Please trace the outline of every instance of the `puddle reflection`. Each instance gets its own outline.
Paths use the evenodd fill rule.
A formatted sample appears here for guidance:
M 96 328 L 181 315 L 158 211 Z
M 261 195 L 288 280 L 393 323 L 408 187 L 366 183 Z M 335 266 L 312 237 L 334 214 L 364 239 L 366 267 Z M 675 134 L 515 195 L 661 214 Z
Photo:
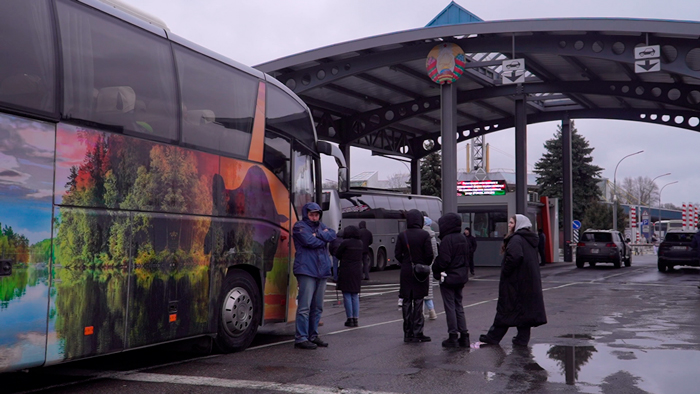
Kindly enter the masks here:
M 576 385 L 577 389 L 585 393 L 605 393 L 620 392 L 643 393 L 697 393 L 700 385 L 700 375 L 696 372 L 700 361 L 700 350 L 674 347 L 641 348 L 635 345 L 624 347 L 617 343 L 612 346 L 596 343 L 594 347 L 590 345 L 575 346 L 540 344 L 532 346 L 534 361 L 547 371 L 549 382 Z

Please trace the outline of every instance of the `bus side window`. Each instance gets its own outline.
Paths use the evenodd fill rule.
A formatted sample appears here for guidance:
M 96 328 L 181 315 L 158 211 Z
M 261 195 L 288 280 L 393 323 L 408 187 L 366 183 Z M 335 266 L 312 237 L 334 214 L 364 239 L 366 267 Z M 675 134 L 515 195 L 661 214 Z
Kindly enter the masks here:
M 2 48 L 2 64 L 0 68 L 0 105 L 7 105 L 41 113 L 53 113 L 57 110 L 55 106 L 56 86 L 55 76 L 56 72 L 56 51 L 53 34 L 56 30 L 53 25 L 50 8 L 47 2 L 15 1 L 4 7 L 0 17 L 0 48 Z
M 63 72 L 64 92 L 62 115 L 65 119 L 90 121 L 128 132 L 135 132 L 158 140 L 176 141 L 178 132 L 176 82 L 175 70 L 170 44 L 166 39 L 144 31 L 128 23 L 103 14 L 93 9 L 70 2 L 56 2 L 61 35 L 61 44 L 64 62 Z
M 273 132 L 266 131 L 265 138 L 263 161 L 266 167 L 270 169 L 282 182 L 288 188 L 290 184 L 291 150 L 291 144 L 289 140 Z M 328 201 L 330 200 L 330 196 L 328 196 Z M 331 194 L 327 192 L 323 194 Z
M 257 79 L 232 67 L 178 45 L 173 45 L 182 93 L 182 142 L 187 145 L 196 147 L 234 157 L 247 158 L 249 148 L 252 137 L 252 127 L 259 81 Z

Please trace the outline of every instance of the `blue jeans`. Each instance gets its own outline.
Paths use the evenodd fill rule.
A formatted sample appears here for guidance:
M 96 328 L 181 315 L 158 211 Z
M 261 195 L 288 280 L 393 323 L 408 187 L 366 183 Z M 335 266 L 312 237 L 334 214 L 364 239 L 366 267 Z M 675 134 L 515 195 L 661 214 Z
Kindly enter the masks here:
M 316 278 L 304 275 L 298 275 L 297 279 L 299 287 L 297 302 L 296 324 L 295 343 L 300 343 L 308 340 L 312 340 L 318 337 L 318 327 L 323 309 L 323 302 L 327 278 Z
M 343 300 L 347 318 L 359 318 L 359 293 L 351 293 L 343 292 Z
M 428 310 L 432 310 L 435 309 L 433 299 L 425 299 L 425 306 Z

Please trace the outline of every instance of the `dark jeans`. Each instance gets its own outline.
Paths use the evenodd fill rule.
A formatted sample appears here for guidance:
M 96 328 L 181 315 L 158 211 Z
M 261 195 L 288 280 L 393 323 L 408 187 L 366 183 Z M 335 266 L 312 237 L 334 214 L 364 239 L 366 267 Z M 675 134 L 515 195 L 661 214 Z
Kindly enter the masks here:
M 463 285 L 458 288 L 444 286 L 440 285 L 440 290 L 443 300 L 448 330 L 449 334 L 467 333 L 467 328 L 463 305 L 462 304 L 462 298 Z
M 531 334 L 531 326 L 518 326 L 517 329 L 517 335 L 513 338 L 512 343 L 518 345 L 527 345 L 529 342 Z M 486 335 L 488 339 L 498 344 L 508 331 L 509 327 L 505 326 L 491 326 L 491 327 Z
M 404 336 L 408 338 L 413 338 L 419 336 L 423 333 L 424 322 L 423 309 L 423 299 L 403 299 L 402 309 L 403 315 L 403 324 Z
M 369 253 L 363 253 L 362 257 L 363 259 L 363 278 L 365 279 L 369 279 L 370 263 Z

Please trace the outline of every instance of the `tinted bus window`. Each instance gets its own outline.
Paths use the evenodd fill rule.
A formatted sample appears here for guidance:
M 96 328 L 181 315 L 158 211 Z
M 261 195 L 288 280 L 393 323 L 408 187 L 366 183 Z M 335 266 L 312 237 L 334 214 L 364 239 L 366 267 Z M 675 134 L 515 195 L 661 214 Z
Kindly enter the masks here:
M 268 84 L 267 101 L 266 128 L 292 136 L 311 148 L 315 147 L 315 139 L 314 130 L 308 113 L 303 106 L 279 88 Z
M 55 60 L 56 56 L 54 42 L 52 34 L 53 25 L 50 17 L 49 6 L 45 1 L 3 0 L 2 11 L 0 15 L 0 71 L 0 104 L 31 110 L 51 113 L 55 112 Z
M 236 157 L 247 158 L 251 137 L 253 119 L 257 95 L 258 80 L 229 66 L 179 46 L 174 46 L 181 87 L 183 126 L 182 141 L 186 144 Z
M 291 144 L 288 139 L 271 132 L 266 132 L 264 149 L 263 162 L 283 183 L 287 187 L 289 187 L 291 170 L 291 161 L 290 157 L 291 153 Z
M 430 199 L 426 200 L 428 201 L 429 210 L 428 212 L 430 217 L 434 220 L 435 220 L 439 219 L 442 215 L 441 204 L 439 200 L 435 199 Z
M 176 84 L 170 46 L 167 40 L 141 30 L 127 23 L 85 7 L 66 1 L 58 1 L 57 6 L 59 19 L 64 66 L 64 99 L 63 118 L 91 121 L 122 131 L 130 131 L 169 140 L 177 140 Z
M 418 198 L 414 199 L 416 205 L 416 209 L 417 209 L 422 212 L 424 216 L 429 216 L 432 220 L 436 221 L 440 218 L 438 217 L 432 217 L 430 214 L 430 209 L 427 200 L 422 198 Z

